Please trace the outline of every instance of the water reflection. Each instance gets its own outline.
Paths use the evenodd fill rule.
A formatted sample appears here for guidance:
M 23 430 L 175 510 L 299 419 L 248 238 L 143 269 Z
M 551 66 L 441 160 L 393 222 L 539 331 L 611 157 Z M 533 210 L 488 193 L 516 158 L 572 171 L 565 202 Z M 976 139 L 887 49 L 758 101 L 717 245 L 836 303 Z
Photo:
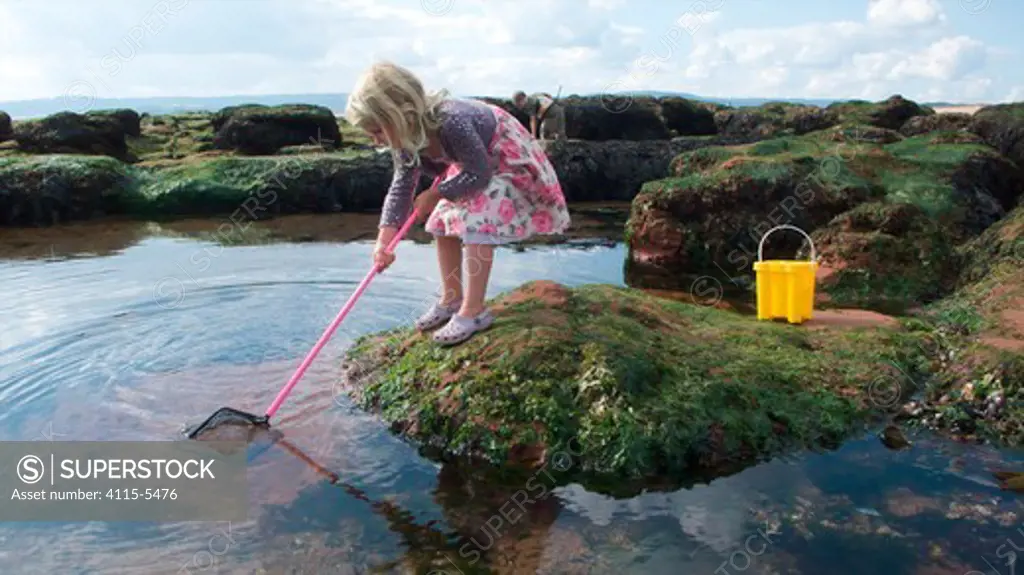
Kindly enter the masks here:
M 697 479 L 683 488 L 663 486 L 619 499 L 577 485 L 555 486 L 538 474 L 531 482 L 499 482 L 470 466 L 435 462 L 393 435 L 375 418 L 352 408 L 337 390 L 341 354 L 356 336 L 410 322 L 433 294 L 436 273 L 432 247 L 410 243 L 400 248 L 399 264 L 377 280 L 294 391 L 275 422 L 288 441 L 323 470 L 283 448 L 269 449 L 250 464 L 250 520 L 234 523 L 0 525 L 0 573 L 477 573 L 862 573 L 963 575 L 971 570 L 1006 573 L 1006 550 L 1023 544 L 1020 501 L 992 482 L 990 469 L 1020 466 L 1019 453 L 948 443 L 917 434 L 908 450 L 890 451 L 870 434 L 833 452 L 773 461 L 714 479 Z M 54 261 L 30 240 L 0 265 L 0 280 L 6 288 L 0 314 L 16 318 L 0 334 L 0 438 L 30 440 L 163 440 L 225 405 L 258 413 L 267 406 L 367 268 L 369 244 L 323 242 L 230 244 L 190 238 L 211 227 L 181 221 L 157 231 L 110 227 L 100 239 L 84 233 L 56 243 L 77 254 L 108 251 L 103 257 Z M 568 247 L 539 246 L 500 252 L 490 296 L 534 279 L 623 285 L 624 248 L 596 234 Z M 348 216 L 294 220 L 315 237 L 364 233 L 339 224 Z M 173 277 L 182 291 L 160 293 Z M 4 231 L 0 237 L 9 247 L 14 236 Z
M 336 214 L 298 214 L 245 222 L 243 226 L 236 225 L 226 218 L 187 218 L 158 222 L 112 219 L 82 222 L 61 226 L 34 228 L 0 228 L 0 259 L 23 260 L 53 260 L 77 257 L 98 257 L 114 255 L 138 244 L 146 238 L 173 238 L 209 241 L 222 246 L 238 246 L 285 242 L 325 242 L 340 243 L 375 240 L 380 216 L 374 213 L 340 213 Z M 528 245 L 560 243 L 570 240 L 585 245 L 589 243 L 607 245 L 619 242 L 630 207 L 629 202 L 602 202 L 598 203 L 575 204 L 571 208 L 573 221 L 570 229 L 564 236 L 529 241 Z M 408 239 L 419 244 L 429 243 L 432 237 L 420 228 L 415 227 L 409 232 Z

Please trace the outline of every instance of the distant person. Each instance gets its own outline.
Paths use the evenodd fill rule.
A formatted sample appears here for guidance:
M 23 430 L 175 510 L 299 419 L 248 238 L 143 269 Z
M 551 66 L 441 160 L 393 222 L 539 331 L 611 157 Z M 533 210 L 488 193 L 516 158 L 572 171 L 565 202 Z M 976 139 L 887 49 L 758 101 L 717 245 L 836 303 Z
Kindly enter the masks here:
M 538 123 L 540 128 L 540 139 L 545 140 L 554 139 L 558 140 L 566 138 L 566 123 L 564 107 L 549 94 L 545 93 L 538 93 L 528 96 L 522 91 L 517 91 L 513 97 L 513 103 L 519 109 L 527 113 L 530 118 L 530 132 L 533 137 L 538 137 Z
M 446 91 L 427 95 L 421 83 L 410 71 L 390 63 L 377 63 L 363 74 L 348 99 L 345 118 L 368 133 L 376 145 L 389 145 L 395 162 L 392 182 L 385 199 L 373 259 L 382 270 L 396 259 L 384 250 L 415 206 L 421 221 L 426 218 L 426 230 L 435 236 L 444 293 L 415 324 L 422 332 L 439 328 L 432 337 L 440 345 L 455 345 L 490 326 L 494 319 L 484 303 L 495 245 L 519 241 L 536 234 L 558 234 L 565 231 L 571 221 L 558 177 L 544 150 L 515 117 L 499 107 L 481 101 L 449 97 Z M 414 199 L 421 172 L 436 178 L 430 188 Z M 467 286 L 462 286 L 464 245 Z

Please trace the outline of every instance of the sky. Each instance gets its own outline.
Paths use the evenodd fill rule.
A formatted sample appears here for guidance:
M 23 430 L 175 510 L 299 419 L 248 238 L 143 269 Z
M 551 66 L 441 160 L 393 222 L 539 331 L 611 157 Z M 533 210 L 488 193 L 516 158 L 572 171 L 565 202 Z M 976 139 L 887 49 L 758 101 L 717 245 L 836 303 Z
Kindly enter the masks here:
M 578 93 L 630 90 L 681 91 L 708 97 L 882 99 L 897 93 L 914 100 L 980 103 L 1024 100 L 1024 67 L 1019 64 L 1024 48 L 1024 1 L 1001 0 L 390 0 L 0 0 L 0 101 L 62 97 L 125 98 L 349 92 L 360 72 L 376 60 L 387 59 L 413 69 L 430 89 L 446 88 L 457 95 L 510 96 L 515 90 Z

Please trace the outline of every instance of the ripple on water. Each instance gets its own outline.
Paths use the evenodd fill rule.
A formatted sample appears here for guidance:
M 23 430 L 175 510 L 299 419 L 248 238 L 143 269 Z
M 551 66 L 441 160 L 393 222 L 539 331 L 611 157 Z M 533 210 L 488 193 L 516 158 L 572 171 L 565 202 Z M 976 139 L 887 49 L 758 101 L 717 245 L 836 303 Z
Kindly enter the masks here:
M 223 405 L 261 414 L 296 367 L 296 361 L 284 361 L 245 366 L 206 367 L 177 373 L 125 376 L 112 382 L 100 403 L 87 391 L 66 390 L 58 394 L 53 420 L 57 434 L 73 432 L 75 440 L 175 440 L 185 422 L 196 422 Z M 373 485 L 375 490 L 398 490 L 401 476 L 418 467 L 410 447 L 388 436 L 366 416 L 351 416 L 334 395 L 336 364 L 330 359 L 312 366 L 279 413 L 274 427 L 284 431 L 286 439 L 323 466 L 341 475 L 343 481 L 359 485 Z M 189 556 L 189 548 L 200 552 L 211 535 L 211 527 L 181 523 L 156 526 L 132 533 L 130 537 L 117 525 L 61 528 L 59 537 L 47 536 L 30 548 L 10 552 L 4 559 L 15 565 L 30 557 L 34 565 L 68 565 L 67 549 L 103 548 L 117 553 L 117 562 L 124 571 L 110 565 L 111 560 L 96 561 L 75 559 L 80 568 L 103 568 L 103 573 L 132 572 L 176 572 L 180 565 L 169 571 L 166 566 Z M 323 477 L 307 464 L 280 449 L 272 449 L 251 463 L 249 473 L 250 521 L 232 524 L 235 534 L 250 532 L 250 540 L 257 540 L 266 506 L 292 506 L 309 487 L 323 482 Z M 36 419 L 22 434 L 34 433 L 42 422 Z M 139 538 L 146 540 L 146 551 L 138 548 Z M 242 560 L 246 553 L 239 553 L 232 561 Z
M 8 291 L 0 304 L 0 315 L 21 319 L 0 333 L 0 431 L 5 439 L 168 440 L 223 405 L 258 413 L 265 409 L 365 273 L 368 247 L 338 244 L 214 249 L 206 242 L 146 240 L 122 253 L 92 260 L 0 264 L 0 280 Z M 250 520 L 236 523 L 0 525 L 0 573 L 329 573 L 357 572 L 351 566 L 441 559 L 459 548 L 439 544 L 451 529 L 486 542 L 483 526 L 507 510 L 516 490 L 463 477 L 455 466 L 438 466 L 389 433 L 373 416 L 353 410 L 334 393 L 340 353 L 357 335 L 410 322 L 436 293 L 436 262 L 431 246 L 403 245 L 397 266 L 379 277 L 288 399 L 274 423 L 296 447 L 367 496 L 327 484 L 315 469 L 282 449 L 272 448 L 250 464 Z M 979 554 L 993 551 L 1012 532 L 1020 506 L 985 479 L 983 469 L 1003 461 L 1001 452 L 920 442 L 908 452 L 890 453 L 869 439 L 793 464 L 774 462 L 691 488 L 618 500 L 571 485 L 529 505 L 516 525 L 505 524 L 491 556 L 508 571 L 557 573 L 720 572 L 724 561 L 767 521 L 781 525 L 782 534 L 748 571 L 817 572 L 826 564 L 895 574 L 915 572 L 912 557 L 946 553 L 931 563 L 985 569 Z M 622 247 L 610 249 L 502 252 L 489 295 L 544 277 L 567 283 L 621 283 Z M 177 305 L 159 298 L 155 286 L 169 276 L 166 285 L 182 288 Z M 194 270 L 195 254 L 212 259 L 209 269 Z

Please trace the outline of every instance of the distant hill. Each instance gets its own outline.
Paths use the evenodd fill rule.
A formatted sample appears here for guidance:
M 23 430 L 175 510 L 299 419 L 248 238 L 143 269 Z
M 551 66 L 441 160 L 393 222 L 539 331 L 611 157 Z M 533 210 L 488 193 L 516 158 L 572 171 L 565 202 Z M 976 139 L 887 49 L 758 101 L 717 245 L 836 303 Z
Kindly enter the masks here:
M 163 114 L 192 111 L 215 111 L 228 106 L 253 103 L 268 105 L 295 103 L 322 105 L 333 110 L 339 115 L 343 112 L 347 99 L 347 94 L 322 94 L 309 94 L 234 95 L 215 97 L 98 98 L 91 102 L 58 98 L 0 102 L 0 111 L 5 111 L 14 119 L 23 119 L 44 116 L 66 110 L 80 112 L 92 109 L 130 108 L 140 113 Z M 628 93 L 633 95 L 659 97 L 676 96 L 700 101 L 738 106 L 757 106 L 765 103 L 782 101 L 807 105 L 826 106 L 837 100 L 830 99 L 774 98 L 711 98 L 683 92 L 648 91 L 633 91 Z M 931 106 L 951 106 L 955 103 L 927 103 Z M 586 95 L 599 95 L 595 93 Z
M 97 98 L 91 102 L 60 98 L 0 102 L 0 110 L 7 112 L 14 119 L 23 119 L 44 116 L 66 110 L 78 112 L 93 110 L 120 108 L 132 109 L 140 113 L 165 114 L 192 111 L 215 111 L 228 106 L 253 103 L 268 105 L 277 105 L 291 103 L 300 103 L 326 106 L 340 114 L 344 109 L 347 99 L 345 94 L 292 94 L 288 95 L 239 95 L 215 97 L 162 97 L 140 98 Z

